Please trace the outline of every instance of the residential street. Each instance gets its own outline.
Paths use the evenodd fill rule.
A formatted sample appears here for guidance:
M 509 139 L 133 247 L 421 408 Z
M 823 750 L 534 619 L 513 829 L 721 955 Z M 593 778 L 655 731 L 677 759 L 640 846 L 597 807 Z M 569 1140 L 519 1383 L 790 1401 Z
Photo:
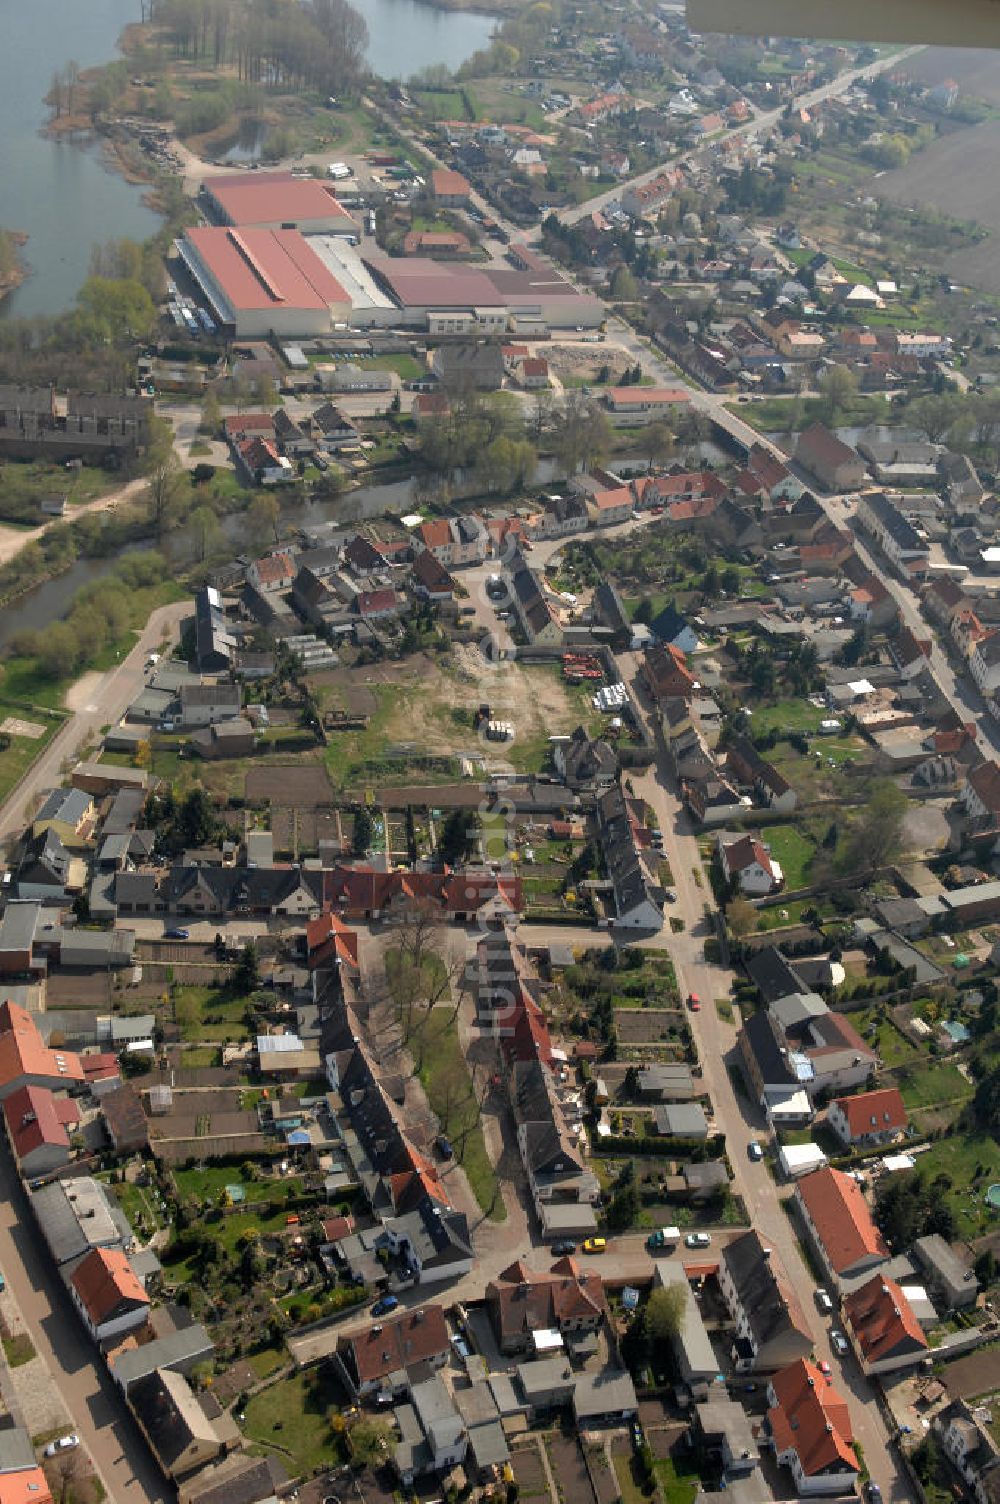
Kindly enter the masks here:
M 0 1263 L 8 1288 L 17 1301 L 36 1352 L 46 1360 L 55 1385 L 113 1504 L 163 1504 L 174 1495 L 166 1486 L 103 1363 L 87 1335 L 36 1228 L 6 1144 L 0 1152 Z
M 866 1464 L 887 1500 L 910 1501 L 913 1497 L 908 1481 L 897 1466 L 894 1450 L 870 1386 L 852 1357 L 843 1360 L 834 1353 L 828 1338 L 831 1325 L 820 1315 L 811 1294 L 815 1282 L 802 1257 L 793 1221 L 782 1205 L 792 1188 L 778 1187 L 766 1162 L 752 1163 L 746 1155 L 750 1139 L 770 1137 L 761 1109 L 735 1090 L 728 1070 L 734 1055 L 738 1009 L 731 1024 L 719 1017 L 714 1000 L 728 1000 L 734 973 L 704 960 L 704 940 L 715 931 L 705 918 L 705 904 L 712 900 L 692 825 L 671 783 L 659 765 L 640 776 L 631 775 L 636 795 L 647 799 L 657 813 L 678 903 L 667 912 L 685 920 L 684 934 L 672 935 L 667 926 L 648 943 L 669 951 L 674 960 L 682 998 L 694 991 L 703 1003 L 700 1012 L 689 1014 L 719 1130 L 725 1133 L 730 1161 L 751 1222 L 780 1258 L 799 1292 L 815 1343 L 816 1356 L 829 1360 L 837 1383 L 848 1398 L 855 1438 L 862 1443 Z
M 119 665 L 103 674 L 85 675 L 69 692 L 67 699 L 72 713 L 0 809 L 0 843 L 9 843 L 24 827 L 32 802 L 40 792 L 61 782 L 66 768 L 72 765 L 88 741 L 96 743 L 101 727 L 117 722 L 144 684 L 145 662 L 150 652 L 160 650 L 164 641 L 177 642 L 181 621 L 193 611 L 189 602 L 179 602 L 155 610 L 127 656 Z

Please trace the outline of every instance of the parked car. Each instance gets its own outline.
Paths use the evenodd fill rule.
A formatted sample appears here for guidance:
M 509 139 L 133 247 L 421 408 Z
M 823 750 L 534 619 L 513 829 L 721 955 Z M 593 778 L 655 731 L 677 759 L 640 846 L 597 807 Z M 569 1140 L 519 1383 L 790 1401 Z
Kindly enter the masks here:
M 397 1309 L 399 1305 L 399 1301 L 397 1297 L 390 1294 L 381 1298 L 373 1304 L 370 1310 L 370 1314 L 375 1317 L 386 1315 Z
M 453 1158 L 454 1154 L 453 1148 L 449 1140 L 445 1134 L 439 1134 L 435 1141 L 435 1146 L 439 1155 L 442 1159 L 449 1160 Z
M 700 997 L 694 993 L 690 993 L 687 1000 L 690 1011 L 695 1012 L 700 1011 L 701 1007 Z
M 685 1246 L 694 1249 L 701 1249 L 709 1247 L 711 1243 L 711 1235 L 706 1232 L 698 1232 L 694 1233 L 689 1233 L 685 1238 Z
M 819 1310 L 824 1314 L 830 1314 L 834 1308 L 832 1298 L 824 1288 L 820 1287 L 815 1290 L 814 1295 L 815 1302 Z
M 184 927 L 173 927 L 168 929 L 164 933 L 164 938 L 174 940 L 186 940 L 190 938 L 190 933 L 188 928 Z
M 655 1253 L 673 1247 L 679 1239 L 680 1235 L 679 1228 L 672 1226 L 659 1228 L 648 1235 L 645 1246 L 648 1251 Z
M 831 1331 L 831 1344 L 838 1355 L 842 1357 L 847 1355 L 850 1351 L 849 1344 L 844 1333 L 838 1330 Z
M 869 1504 L 882 1504 L 882 1493 L 878 1484 L 870 1479 L 866 1481 L 864 1489 L 864 1495 Z
M 576 1252 L 576 1243 L 569 1239 L 560 1239 L 553 1243 L 552 1248 L 552 1253 L 560 1257 L 572 1255 Z
M 74 1449 L 80 1445 L 79 1436 L 75 1433 L 69 1433 L 49 1443 L 44 1450 L 44 1456 L 49 1457 L 55 1457 L 66 1451 Z
M 454 1335 L 451 1339 L 451 1344 L 454 1351 L 459 1359 L 465 1359 L 469 1357 L 471 1351 L 464 1337 L 460 1335 Z
M 594 1236 L 586 1239 L 582 1246 L 584 1252 L 590 1254 L 599 1254 L 605 1252 L 607 1245 L 606 1238 Z
M 748 1157 L 751 1162 L 760 1162 L 764 1157 L 764 1151 L 758 1140 L 753 1140 L 748 1143 L 747 1151 Z

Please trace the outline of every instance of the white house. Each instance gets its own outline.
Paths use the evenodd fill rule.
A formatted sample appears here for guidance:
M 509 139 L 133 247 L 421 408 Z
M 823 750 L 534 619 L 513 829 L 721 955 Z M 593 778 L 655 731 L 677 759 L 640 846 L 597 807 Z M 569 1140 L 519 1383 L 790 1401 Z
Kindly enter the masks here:
M 962 796 L 968 817 L 973 824 L 991 827 L 1000 819 L 1000 765 L 995 761 L 983 761 L 968 772 Z
M 980 692 L 987 698 L 993 695 L 1000 687 L 1000 632 L 994 632 L 976 642 L 969 657 L 970 670 Z
M 69 1290 L 76 1308 L 95 1341 L 111 1341 L 145 1324 L 149 1317 L 150 1302 L 142 1284 L 124 1252 L 117 1248 L 93 1248 L 74 1269 L 69 1279 Z
M 780 865 L 770 855 L 767 847 L 755 836 L 748 834 L 734 840 L 726 841 L 723 836 L 717 837 L 717 847 L 724 876 L 727 882 L 738 883 L 741 892 L 748 897 L 765 896 L 780 889 L 784 880 Z

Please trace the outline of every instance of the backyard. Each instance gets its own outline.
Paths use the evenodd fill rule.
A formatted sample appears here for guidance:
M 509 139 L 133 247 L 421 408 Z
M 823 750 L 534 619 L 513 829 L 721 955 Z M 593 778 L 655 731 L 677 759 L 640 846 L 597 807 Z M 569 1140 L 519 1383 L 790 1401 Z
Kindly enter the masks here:
M 251 1398 L 246 1404 L 244 1429 L 248 1438 L 283 1460 L 291 1474 L 309 1476 L 322 1465 L 330 1465 L 344 1455 L 340 1435 L 332 1423 L 332 1417 L 343 1398 L 328 1365 L 283 1377 Z

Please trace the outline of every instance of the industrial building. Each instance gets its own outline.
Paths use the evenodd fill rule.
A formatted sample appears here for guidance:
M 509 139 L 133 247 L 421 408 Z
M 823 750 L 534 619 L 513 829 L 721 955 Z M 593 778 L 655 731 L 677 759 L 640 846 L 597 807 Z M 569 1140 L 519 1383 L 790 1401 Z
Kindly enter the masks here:
M 203 186 L 203 197 L 210 214 L 220 225 L 267 229 L 296 229 L 304 233 L 357 235 L 357 223 L 337 199 L 333 190 L 319 179 L 297 177 L 285 172 L 242 172 L 208 179 Z
M 549 329 L 598 327 L 604 316 L 603 305 L 594 297 L 580 293 L 537 253 L 525 250 L 509 268 L 466 265 L 423 258 L 364 258 L 364 263 L 378 286 L 396 304 L 398 323 L 442 334 L 499 333 L 503 332 L 544 333 Z
M 297 229 L 197 227 L 187 230 L 177 244 L 179 253 L 220 323 L 241 338 L 324 336 L 351 317 L 351 302 L 346 290 Z

